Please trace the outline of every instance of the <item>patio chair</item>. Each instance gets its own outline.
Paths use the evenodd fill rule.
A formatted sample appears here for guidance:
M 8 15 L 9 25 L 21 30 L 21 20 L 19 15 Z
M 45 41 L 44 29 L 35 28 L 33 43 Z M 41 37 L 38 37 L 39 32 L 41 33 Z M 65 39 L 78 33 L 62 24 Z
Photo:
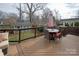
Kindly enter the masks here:
M 60 39 L 62 37 L 62 33 L 60 31 L 56 33 L 56 38 Z
M 2 49 L 0 49 L 0 56 L 4 56 L 3 51 L 2 53 Z
M 3 32 L 5 33 L 0 33 L 0 48 L 2 51 L 4 55 L 7 55 L 8 47 L 9 43 L 8 42 L 8 32 Z

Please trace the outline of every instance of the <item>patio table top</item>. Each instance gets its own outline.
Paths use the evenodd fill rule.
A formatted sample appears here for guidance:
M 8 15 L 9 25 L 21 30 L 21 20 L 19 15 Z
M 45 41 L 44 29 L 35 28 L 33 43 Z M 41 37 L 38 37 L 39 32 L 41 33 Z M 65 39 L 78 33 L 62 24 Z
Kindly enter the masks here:
M 59 32 L 59 30 L 57 29 L 47 29 L 49 33 L 50 32 Z

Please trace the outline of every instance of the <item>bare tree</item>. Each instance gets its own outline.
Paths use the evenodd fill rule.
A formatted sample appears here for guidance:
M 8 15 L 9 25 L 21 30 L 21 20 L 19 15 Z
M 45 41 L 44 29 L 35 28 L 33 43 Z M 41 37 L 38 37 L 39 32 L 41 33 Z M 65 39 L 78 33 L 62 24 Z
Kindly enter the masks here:
M 39 10 L 42 10 L 45 6 L 47 4 L 43 3 L 24 3 L 24 8 L 25 8 L 24 12 L 29 15 L 29 19 L 31 24 L 33 20 L 32 18 L 35 12 Z
M 18 10 L 20 14 L 19 15 L 21 20 L 22 16 L 21 18 L 22 14 L 23 13 L 24 13 L 28 15 L 29 17 L 29 19 L 32 26 L 33 22 L 33 19 L 31 18 L 34 18 L 35 13 L 40 10 L 43 10 L 47 3 L 25 3 L 21 4 L 20 2 L 19 7 L 16 7 Z
M 56 16 L 53 14 L 56 13 L 52 11 L 48 8 L 46 8 L 43 10 L 42 21 L 40 22 L 43 22 L 43 25 L 46 25 L 48 21 L 48 19 L 52 18 L 55 22 L 56 20 Z
M 7 13 L 6 12 L 0 11 L 0 20 L 2 20 L 6 18 L 7 17 Z
M 42 21 L 46 23 L 48 19 L 49 15 L 51 11 L 49 8 L 44 8 L 46 9 L 43 9 Z
M 17 23 L 18 17 L 15 13 L 9 13 L 5 19 L 3 21 L 4 24 L 13 25 L 15 25 Z
M 59 11 L 55 9 L 54 12 L 55 13 L 54 17 L 57 25 L 59 25 L 60 17 Z
M 19 7 L 16 7 L 16 8 L 19 12 L 19 18 L 21 21 L 22 13 L 22 9 L 21 5 L 23 4 L 19 3 Z

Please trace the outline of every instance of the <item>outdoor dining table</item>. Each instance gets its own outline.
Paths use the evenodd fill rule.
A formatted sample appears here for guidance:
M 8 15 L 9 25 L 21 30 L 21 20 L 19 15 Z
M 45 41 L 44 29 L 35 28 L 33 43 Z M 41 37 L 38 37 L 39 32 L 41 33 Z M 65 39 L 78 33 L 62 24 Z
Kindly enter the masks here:
M 60 31 L 57 29 L 47 29 L 49 36 L 49 40 L 53 40 L 51 39 L 55 40 L 56 37 L 55 36 L 56 33 Z

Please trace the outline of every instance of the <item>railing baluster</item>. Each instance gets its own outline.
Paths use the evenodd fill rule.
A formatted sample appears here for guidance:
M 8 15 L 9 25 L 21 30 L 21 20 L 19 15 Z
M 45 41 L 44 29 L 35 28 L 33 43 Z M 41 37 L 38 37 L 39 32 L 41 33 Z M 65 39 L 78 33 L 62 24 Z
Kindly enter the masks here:
M 34 28 L 35 30 L 35 39 L 36 37 L 36 28 Z
M 18 41 L 20 44 L 21 40 L 21 30 L 19 30 L 19 41 Z

